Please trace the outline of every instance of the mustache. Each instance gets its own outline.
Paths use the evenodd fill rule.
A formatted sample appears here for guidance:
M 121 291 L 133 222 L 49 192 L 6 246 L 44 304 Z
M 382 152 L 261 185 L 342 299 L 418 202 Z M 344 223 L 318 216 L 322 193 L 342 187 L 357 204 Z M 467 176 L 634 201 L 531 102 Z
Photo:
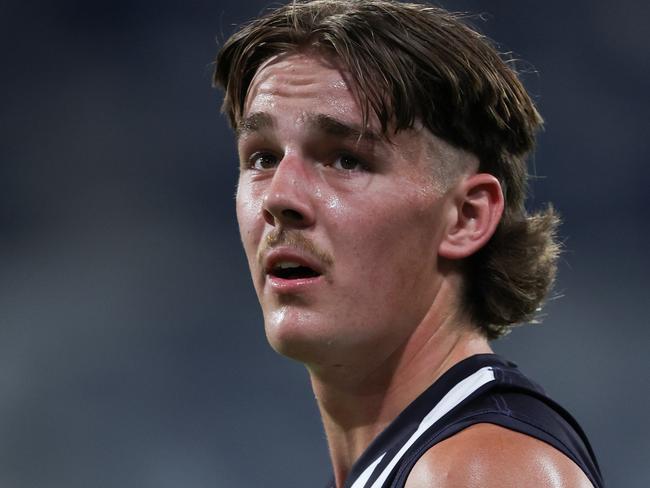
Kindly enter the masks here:
M 333 264 L 333 259 L 331 255 L 318 247 L 313 241 L 305 236 L 300 231 L 281 229 L 275 229 L 264 238 L 257 255 L 258 262 L 262 267 L 265 254 L 275 247 L 286 246 L 299 250 L 319 260 L 319 262 L 328 267 Z

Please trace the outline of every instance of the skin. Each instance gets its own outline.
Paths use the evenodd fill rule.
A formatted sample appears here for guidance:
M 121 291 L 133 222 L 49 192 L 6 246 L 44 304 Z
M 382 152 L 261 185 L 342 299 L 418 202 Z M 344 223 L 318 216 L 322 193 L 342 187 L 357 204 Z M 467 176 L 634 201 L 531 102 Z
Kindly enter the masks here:
M 589 488 L 593 486 L 579 467 L 563 454 L 537 439 L 490 424 L 477 424 L 434 446 L 418 461 L 409 476 L 405 488 L 481 488 L 486 487 L 518 488 L 522 486 L 562 488 Z
M 378 122 L 371 119 L 368 130 L 361 138 L 362 113 L 350 89 L 348 75 L 330 58 L 311 51 L 278 56 L 263 64 L 252 81 L 237 132 L 241 168 L 237 194 L 237 214 L 242 240 L 264 317 L 266 337 L 277 352 L 303 362 L 308 369 L 328 439 L 337 486 L 342 486 L 353 463 L 375 437 L 416 397 L 452 365 L 473 354 L 491 352 L 486 340 L 460 311 L 458 300 L 463 279 L 457 263 L 482 247 L 492 235 L 503 212 L 503 198 L 498 181 L 490 175 L 477 173 L 476 157 L 453 148 L 420 127 L 391 136 L 390 142 L 378 134 Z M 279 286 L 267 272 L 274 251 L 300 255 L 321 272 L 321 277 L 287 289 Z M 424 461 L 413 473 L 429 472 L 429 463 Z M 411 487 L 451 485 L 423 483 Z M 433 176 L 445 173 L 445 182 Z

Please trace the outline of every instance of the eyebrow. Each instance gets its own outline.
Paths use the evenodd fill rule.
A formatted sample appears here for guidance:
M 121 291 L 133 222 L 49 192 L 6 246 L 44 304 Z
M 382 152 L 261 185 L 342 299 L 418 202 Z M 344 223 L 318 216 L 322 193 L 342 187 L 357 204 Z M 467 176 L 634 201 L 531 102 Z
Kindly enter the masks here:
M 375 132 L 367 128 L 363 129 L 359 126 L 346 123 L 333 117 L 323 114 L 306 114 L 307 124 L 328 135 L 339 137 L 345 139 L 355 139 L 358 141 L 365 140 L 371 142 L 380 142 L 383 138 Z
M 251 114 L 240 121 L 237 125 L 235 131 L 237 139 L 249 134 L 262 131 L 267 129 L 271 129 L 275 127 L 275 122 L 272 116 L 264 112 L 256 112 Z
M 364 129 L 355 124 L 349 124 L 329 115 L 323 114 L 306 113 L 303 118 L 310 129 L 332 136 L 344 139 L 353 139 L 359 142 L 363 140 L 367 142 L 381 142 L 384 138 L 377 133 L 368 128 Z M 265 112 L 255 112 L 244 118 L 238 123 L 235 131 L 238 139 L 244 136 L 274 128 L 276 124 L 274 118 L 269 114 Z

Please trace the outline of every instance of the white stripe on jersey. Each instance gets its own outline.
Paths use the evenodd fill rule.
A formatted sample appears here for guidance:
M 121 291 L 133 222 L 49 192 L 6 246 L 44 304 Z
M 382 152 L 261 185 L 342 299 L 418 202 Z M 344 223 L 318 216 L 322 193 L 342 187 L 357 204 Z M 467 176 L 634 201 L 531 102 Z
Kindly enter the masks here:
M 388 464 L 383 471 L 372 485 L 371 488 L 381 488 L 393 469 L 411 446 L 437 421 L 442 417 L 449 412 L 483 385 L 495 380 L 494 372 L 491 366 L 487 366 L 480 369 L 454 386 L 422 420 L 417 429 Z M 377 466 L 384 457 L 386 453 L 385 452 L 372 463 L 368 466 L 352 485 L 351 488 L 363 488 Z

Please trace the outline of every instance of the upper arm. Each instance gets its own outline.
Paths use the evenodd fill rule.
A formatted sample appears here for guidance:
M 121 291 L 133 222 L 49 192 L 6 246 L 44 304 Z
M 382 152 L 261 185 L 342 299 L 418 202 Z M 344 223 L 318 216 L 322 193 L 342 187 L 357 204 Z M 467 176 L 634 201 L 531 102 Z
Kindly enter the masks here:
M 432 447 L 417 461 L 407 480 L 405 488 L 516 488 L 530 486 L 548 488 L 593 488 L 587 477 L 573 461 L 553 447 L 535 438 L 491 424 L 484 423 L 472 426 Z

